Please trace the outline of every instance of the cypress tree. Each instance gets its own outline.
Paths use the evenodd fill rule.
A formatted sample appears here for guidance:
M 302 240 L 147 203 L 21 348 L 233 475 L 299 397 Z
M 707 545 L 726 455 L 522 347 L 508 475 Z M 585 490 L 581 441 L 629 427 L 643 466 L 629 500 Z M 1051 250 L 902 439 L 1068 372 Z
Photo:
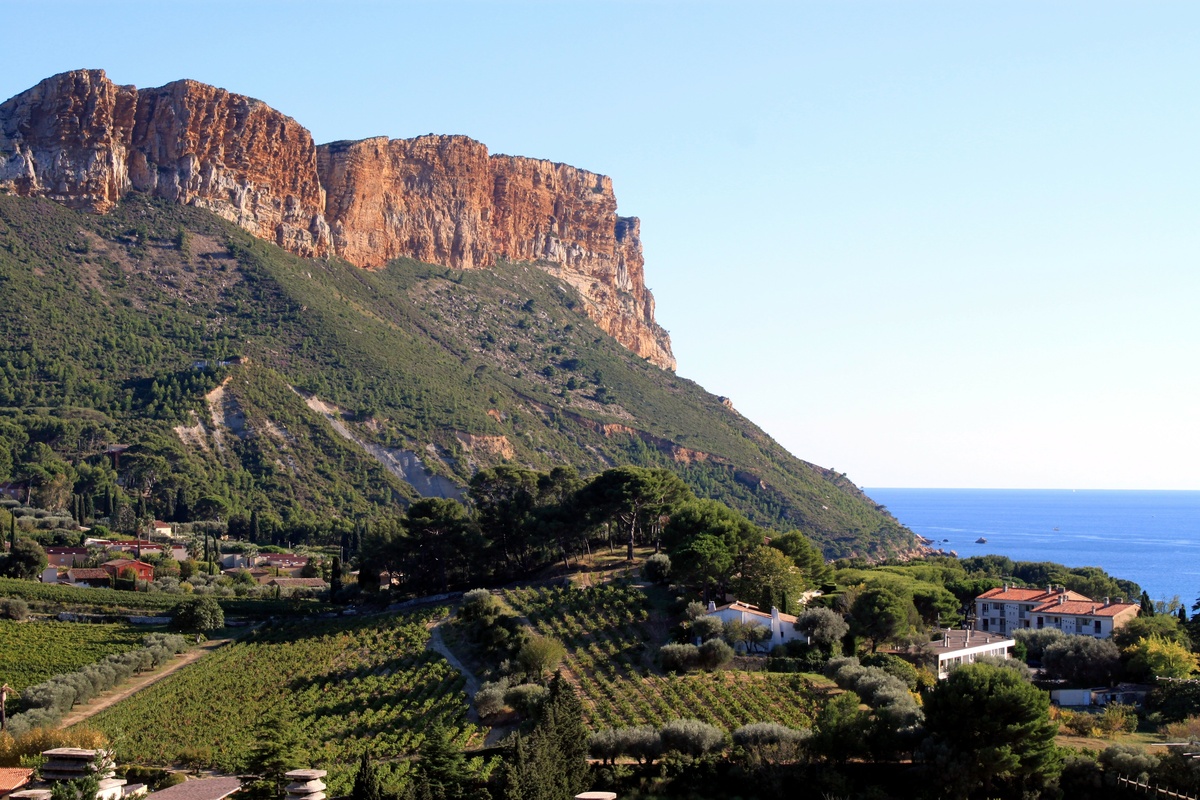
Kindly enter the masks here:
M 1141 594 L 1140 603 L 1140 611 L 1141 615 L 1148 617 L 1154 616 L 1155 612 L 1154 605 L 1147 592 L 1144 589 Z
M 257 509 L 251 511 L 249 539 L 252 544 L 257 544 L 260 538 L 259 519 Z
M 330 599 L 335 601 L 341 593 L 343 588 L 342 573 L 342 563 L 340 557 L 334 556 L 332 562 L 330 585 Z
M 86 505 L 85 514 L 86 520 L 95 520 L 95 512 L 94 497 L 91 493 L 86 496 Z
M 350 796 L 351 800 L 384 800 L 377 769 L 371 761 L 368 753 L 364 751 L 361 757 L 358 770 L 355 776 L 353 787 Z

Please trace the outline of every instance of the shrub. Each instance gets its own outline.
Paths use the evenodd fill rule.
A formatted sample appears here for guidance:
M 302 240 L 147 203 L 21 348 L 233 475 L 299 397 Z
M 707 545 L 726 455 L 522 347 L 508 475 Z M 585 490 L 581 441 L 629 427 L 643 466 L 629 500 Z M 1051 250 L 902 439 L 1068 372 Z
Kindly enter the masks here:
M 734 651 L 726 642 L 720 639 L 712 639 L 703 643 L 698 649 L 698 660 L 701 667 L 708 670 L 714 670 L 725 666 L 733 659 Z
M 502 712 L 505 707 L 505 692 L 507 688 L 507 681 L 502 681 L 484 683 L 473 699 L 479 715 L 485 718 Z
M 1135 746 L 1116 744 L 1105 749 L 1099 756 L 1099 761 L 1107 773 L 1146 778 L 1152 774 L 1158 766 L 1160 758 Z
M 875 653 L 861 659 L 862 666 L 879 668 L 902 681 L 906 684 L 909 691 L 914 691 L 918 688 L 919 676 L 916 667 L 904 659 L 894 655 L 883 653 Z
M 719 749 L 724 745 L 725 735 L 718 727 L 693 719 L 669 721 L 659 732 L 664 751 L 676 752 L 693 757 L 698 757 Z
M 636 759 L 640 763 L 651 763 L 660 756 L 663 750 L 662 738 L 658 730 L 649 725 L 641 725 L 622 729 L 618 731 L 621 749 L 623 754 Z
M 529 718 L 537 714 L 549 695 L 549 689 L 543 686 L 535 684 L 524 684 L 507 689 L 503 697 L 505 704 L 512 708 L 524 717 Z
M 696 601 L 693 601 L 688 603 L 685 609 L 685 616 L 689 621 L 693 621 L 704 616 L 706 612 L 706 608 L 704 604 Z
M 754 723 L 740 727 L 733 732 L 732 739 L 734 744 L 741 747 L 761 746 L 788 742 L 797 743 L 803 741 L 811 736 L 811 731 L 794 729 L 775 723 Z
M 499 609 L 499 603 L 488 589 L 475 589 L 467 592 L 463 595 L 462 602 L 458 615 L 464 620 L 471 621 L 494 616 Z
M 646 579 L 656 583 L 663 583 L 669 578 L 671 571 L 671 563 L 670 559 L 666 554 L 660 553 L 656 553 L 647 558 L 643 566 L 642 574 Z
M 660 648 L 659 654 L 662 667 L 664 671 L 681 673 L 693 668 L 699 663 L 699 648 L 690 644 L 668 644 Z
M 29 613 L 28 604 L 23 600 L 19 598 L 2 598 L 0 601 L 0 619 L 4 619 L 22 621 L 26 619 Z
M 699 637 L 702 642 L 718 638 L 722 635 L 724 627 L 721 619 L 714 616 L 704 616 L 694 620 L 691 624 L 691 631 L 692 635 Z

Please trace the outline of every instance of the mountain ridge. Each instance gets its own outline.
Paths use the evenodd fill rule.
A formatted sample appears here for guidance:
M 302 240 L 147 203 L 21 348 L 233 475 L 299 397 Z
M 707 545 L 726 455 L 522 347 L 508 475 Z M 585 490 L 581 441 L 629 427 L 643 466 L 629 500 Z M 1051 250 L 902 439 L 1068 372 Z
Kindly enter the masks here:
M 306 128 L 262 101 L 185 78 L 149 90 L 114 84 L 102 70 L 78 70 L 53 76 L 0 104 L 0 190 L 28 197 L 45 197 L 93 213 L 107 213 L 130 190 L 210 210 L 255 235 L 303 257 L 339 256 L 362 268 L 378 268 L 394 258 L 405 257 L 458 269 L 488 268 L 499 259 L 536 263 L 577 288 L 587 316 L 624 346 L 662 368 L 675 369 L 669 336 L 654 319 L 654 299 L 645 285 L 639 220 L 619 216 L 610 178 L 547 160 L 489 154 L 484 144 L 464 136 L 381 137 L 317 145 Z

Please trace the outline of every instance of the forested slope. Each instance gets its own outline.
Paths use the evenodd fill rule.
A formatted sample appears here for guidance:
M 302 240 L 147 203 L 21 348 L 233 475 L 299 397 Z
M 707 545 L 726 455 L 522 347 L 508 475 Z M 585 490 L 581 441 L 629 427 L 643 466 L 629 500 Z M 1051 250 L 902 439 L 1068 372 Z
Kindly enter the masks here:
M 0 434 L 0 480 L 28 479 L 47 504 L 112 483 L 110 446 L 126 445 L 117 462 L 125 490 L 145 495 L 152 511 L 167 515 L 179 501 L 230 517 L 251 510 L 298 524 L 319 517 L 373 515 L 440 487 L 464 483 L 476 469 L 511 460 L 544 470 L 565 463 L 588 475 L 619 464 L 669 467 L 701 495 L 722 500 L 764 526 L 808 532 L 831 555 L 881 555 L 912 547 L 912 535 L 843 476 L 796 459 L 750 422 L 693 383 L 630 354 L 585 317 L 574 291 L 541 270 L 505 262 L 490 270 L 457 271 L 402 260 L 370 272 L 333 260 L 303 259 L 256 239 L 206 212 L 134 196 L 104 218 L 75 212 L 46 201 L 0 197 Z

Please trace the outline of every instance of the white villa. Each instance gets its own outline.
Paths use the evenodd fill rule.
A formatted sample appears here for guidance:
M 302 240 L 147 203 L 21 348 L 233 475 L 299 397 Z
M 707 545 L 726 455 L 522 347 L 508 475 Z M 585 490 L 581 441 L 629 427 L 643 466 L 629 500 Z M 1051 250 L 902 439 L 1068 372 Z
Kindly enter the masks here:
M 945 679 L 955 667 L 972 663 L 979 657 L 989 656 L 1005 659 L 1010 658 L 1010 649 L 1016 644 L 1015 640 L 999 635 L 991 635 L 977 631 L 965 630 L 943 629 L 941 639 L 930 642 L 929 649 L 936 658 L 936 672 L 939 679 Z
M 714 601 L 710 601 L 705 616 L 716 617 L 722 620 L 738 620 L 747 625 L 769 626 L 772 633 L 769 646 L 780 644 L 793 640 L 806 640 L 805 635 L 795 629 L 796 616 L 780 612 L 778 608 L 772 607 L 769 614 L 747 603 L 736 601 L 717 607 Z

